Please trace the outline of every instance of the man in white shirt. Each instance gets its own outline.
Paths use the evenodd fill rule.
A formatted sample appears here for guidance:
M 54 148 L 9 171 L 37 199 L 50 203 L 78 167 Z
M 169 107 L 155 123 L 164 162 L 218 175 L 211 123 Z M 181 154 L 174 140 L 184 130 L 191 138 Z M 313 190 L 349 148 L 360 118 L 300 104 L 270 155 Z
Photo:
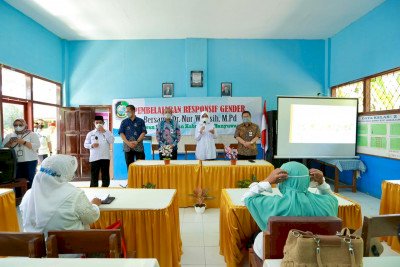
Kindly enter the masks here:
M 90 150 L 90 156 L 89 161 L 91 164 L 91 180 L 90 187 L 98 187 L 98 183 L 100 171 L 102 175 L 102 187 L 108 187 L 110 182 L 109 165 L 110 167 L 110 144 L 114 144 L 114 138 L 111 132 L 105 129 L 104 128 L 104 121 L 102 116 L 95 116 L 95 129 L 88 133 L 85 140 L 84 147 Z
M 49 134 L 48 133 L 44 128 L 44 126 L 45 122 L 43 120 L 39 119 L 36 123 L 37 128 L 36 126 L 35 132 L 38 136 L 40 141 L 40 146 L 38 150 L 38 155 L 40 162 L 40 163 L 52 153 L 52 148 Z

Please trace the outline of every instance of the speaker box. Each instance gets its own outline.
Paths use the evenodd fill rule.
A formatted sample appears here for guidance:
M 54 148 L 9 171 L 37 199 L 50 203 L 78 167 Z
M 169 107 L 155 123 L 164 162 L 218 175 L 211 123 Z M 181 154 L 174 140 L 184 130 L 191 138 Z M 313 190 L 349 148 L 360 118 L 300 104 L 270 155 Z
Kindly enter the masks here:
M 13 149 L 5 148 L 0 148 L 0 184 L 13 182 L 15 180 L 16 174 L 17 158 L 14 150 Z

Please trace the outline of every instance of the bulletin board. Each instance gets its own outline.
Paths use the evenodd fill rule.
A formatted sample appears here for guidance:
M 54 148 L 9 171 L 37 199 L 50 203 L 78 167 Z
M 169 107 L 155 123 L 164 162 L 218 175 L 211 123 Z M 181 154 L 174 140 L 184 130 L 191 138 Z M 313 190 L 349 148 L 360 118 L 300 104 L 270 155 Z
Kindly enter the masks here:
M 359 153 L 379 156 L 396 159 L 400 159 L 400 113 L 398 114 L 377 115 L 365 116 L 358 116 L 357 135 L 357 152 Z

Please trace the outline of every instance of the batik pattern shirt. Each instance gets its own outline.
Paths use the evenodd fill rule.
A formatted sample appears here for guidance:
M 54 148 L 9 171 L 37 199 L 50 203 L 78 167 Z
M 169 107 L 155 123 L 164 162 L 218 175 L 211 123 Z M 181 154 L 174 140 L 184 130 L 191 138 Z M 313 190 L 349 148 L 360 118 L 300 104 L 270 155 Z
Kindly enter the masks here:
M 169 123 L 164 120 L 162 121 L 157 124 L 156 133 L 156 138 L 159 144 L 160 149 L 162 146 L 169 145 L 173 145 L 175 151 L 177 148 L 178 142 L 180 141 L 181 137 L 181 133 L 179 125 L 176 121 L 171 119 Z
M 237 126 L 234 137 L 239 137 L 243 139 L 244 141 L 249 142 L 256 137 L 260 137 L 261 136 L 259 127 L 257 124 L 251 123 L 247 126 L 243 123 Z M 249 148 L 245 147 L 243 144 L 239 143 L 238 146 L 238 154 L 240 155 L 249 156 L 253 156 L 258 154 L 256 143 L 252 144 Z

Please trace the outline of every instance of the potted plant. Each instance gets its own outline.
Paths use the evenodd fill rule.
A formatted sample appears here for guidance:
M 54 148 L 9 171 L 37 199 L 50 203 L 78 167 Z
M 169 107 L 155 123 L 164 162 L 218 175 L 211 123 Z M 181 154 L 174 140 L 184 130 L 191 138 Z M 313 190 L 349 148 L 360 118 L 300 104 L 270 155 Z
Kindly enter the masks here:
M 237 181 L 237 187 L 240 188 L 248 188 L 253 182 L 257 182 L 257 178 L 253 173 L 250 179 L 245 179 Z
M 149 182 L 146 184 L 142 185 L 142 188 L 149 189 L 155 189 L 156 187 L 156 185 Z
M 238 156 L 237 149 L 232 149 L 231 147 L 227 146 L 225 146 L 225 150 L 226 156 L 231 161 L 231 165 L 236 165 L 237 159 L 237 154 Z
M 170 160 L 172 155 L 172 150 L 173 150 L 171 145 L 166 145 L 162 146 L 159 150 L 160 154 L 164 157 L 164 161 L 165 165 L 169 165 L 170 164 Z
M 203 189 L 199 187 L 195 189 L 194 188 L 193 194 L 190 195 L 193 196 L 195 198 L 196 202 L 194 206 L 196 213 L 200 214 L 204 213 L 204 212 L 206 208 L 206 204 L 203 202 L 207 199 L 212 199 L 212 197 L 208 195 L 208 191 L 207 189 Z

